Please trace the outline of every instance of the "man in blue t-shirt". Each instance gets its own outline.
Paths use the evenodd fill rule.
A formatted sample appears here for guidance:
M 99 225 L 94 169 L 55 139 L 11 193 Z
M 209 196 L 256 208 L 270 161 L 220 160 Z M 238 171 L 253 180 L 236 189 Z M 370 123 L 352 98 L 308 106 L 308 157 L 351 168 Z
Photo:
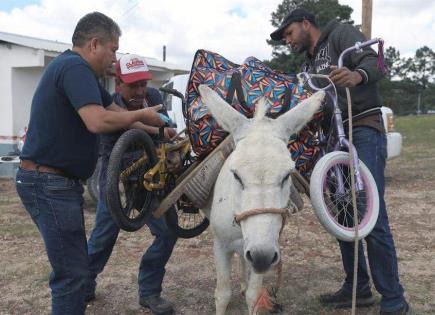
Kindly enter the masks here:
M 100 191 L 95 220 L 95 224 L 88 243 L 89 269 L 89 277 L 86 288 L 86 301 L 95 299 L 96 279 L 97 275 L 102 272 L 111 254 L 119 233 L 119 228 L 114 222 L 106 206 L 107 190 L 107 170 L 110 154 L 118 138 L 122 135 L 123 131 L 101 134 L 100 139 L 101 170 L 99 181 L 99 187 Z M 151 214 L 146 222 L 156 239 L 144 254 L 141 260 L 138 277 L 139 291 L 139 302 L 142 306 L 150 308 L 154 314 L 160 315 L 174 313 L 171 303 L 161 297 L 162 285 L 165 272 L 165 266 L 170 257 L 177 238 L 167 226 L 164 217 L 156 219 Z M 116 84 L 118 92 L 113 95 L 114 102 L 127 110 L 136 110 L 146 107 L 152 107 L 163 103 L 162 97 L 156 89 L 147 87 L 147 83 L 152 77 L 145 60 L 139 56 L 127 54 L 121 57 L 116 64 Z M 141 128 L 151 135 L 158 135 L 159 129 L 153 126 L 144 125 Z M 173 128 L 165 128 L 165 136 L 168 140 L 177 134 Z
M 49 281 L 52 297 L 52 314 L 85 314 L 85 285 L 88 273 L 87 246 L 83 213 L 82 181 L 92 175 L 98 156 L 97 133 L 114 131 L 134 125 L 140 126 L 144 124 L 160 126 L 165 125 L 157 112 L 159 107 L 142 109 L 133 112 L 125 110 L 113 103 L 110 94 L 98 83 L 98 78 L 105 76 L 116 60 L 116 53 L 121 33 L 119 26 L 110 18 L 99 12 L 93 12 L 82 17 L 76 27 L 72 37 L 73 47 L 54 59 L 47 67 L 35 92 L 32 102 L 29 126 L 25 143 L 20 157 L 21 163 L 16 178 L 16 186 L 18 194 L 41 234 L 52 270 Z

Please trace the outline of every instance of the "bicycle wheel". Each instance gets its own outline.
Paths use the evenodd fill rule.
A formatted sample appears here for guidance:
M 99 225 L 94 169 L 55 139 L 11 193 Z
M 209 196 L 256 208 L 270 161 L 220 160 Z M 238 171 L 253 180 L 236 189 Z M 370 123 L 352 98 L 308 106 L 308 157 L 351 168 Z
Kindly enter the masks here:
M 209 221 L 207 217 L 197 208 L 190 205 L 181 198 L 174 206 L 170 208 L 165 212 L 165 216 L 168 227 L 174 232 L 174 234 L 181 238 L 192 238 L 197 236 L 201 234 L 209 225 Z
M 136 129 L 132 129 L 125 132 L 117 141 L 110 155 L 107 173 L 107 206 L 116 224 L 122 229 L 128 231 L 135 231 L 141 228 L 145 223 L 147 215 L 152 211 L 157 199 L 153 192 L 144 189 L 143 182 L 143 175 L 153 166 L 157 163 L 157 156 L 153 141 L 146 132 Z
M 354 216 L 352 202 L 351 180 L 349 166 L 349 154 L 346 152 L 339 151 L 329 153 L 320 159 L 315 166 L 311 176 L 310 189 L 311 202 L 315 213 L 321 223 L 327 231 L 337 238 L 344 241 L 353 241 L 355 237 L 354 222 Z M 363 184 L 363 189 L 357 193 L 358 221 L 359 239 L 366 237 L 372 230 L 376 223 L 379 211 L 379 198 L 377 186 L 372 175 L 363 162 L 359 161 L 359 169 Z M 342 184 L 339 183 L 342 178 Z

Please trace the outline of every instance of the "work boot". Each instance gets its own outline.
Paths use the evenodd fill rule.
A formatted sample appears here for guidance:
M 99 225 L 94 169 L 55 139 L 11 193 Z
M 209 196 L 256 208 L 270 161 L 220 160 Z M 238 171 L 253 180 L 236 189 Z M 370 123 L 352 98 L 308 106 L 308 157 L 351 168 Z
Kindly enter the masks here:
M 405 305 L 401 308 L 399 310 L 393 311 L 388 311 L 390 312 L 380 310 L 380 315 L 412 315 L 414 314 L 411 308 L 408 303 L 405 302 Z
M 347 292 L 342 288 L 334 293 L 325 294 L 320 296 L 320 302 L 322 305 L 334 308 L 350 308 L 352 305 L 352 293 Z M 372 306 L 375 302 L 375 300 L 371 292 L 372 291 L 368 291 L 363 293 L 357 293 L 356 300 L 356 306 L 361 307 Z
M 149 296 L 141 296 L 139 300 L 139 303 L 141 306 L 149 308 L 153 313 L 153 314 L 160 315 L 166 315 L 173 314 L 174 310 L 172 304 L 158 295 L 153 295 Z

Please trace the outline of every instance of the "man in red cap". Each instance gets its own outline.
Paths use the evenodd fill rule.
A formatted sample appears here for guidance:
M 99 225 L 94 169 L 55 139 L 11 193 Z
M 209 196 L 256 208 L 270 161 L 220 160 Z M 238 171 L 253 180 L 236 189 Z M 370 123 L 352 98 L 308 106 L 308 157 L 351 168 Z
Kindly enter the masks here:
M 94 228 L 88 242 L 89 276 L 86 287 L 86 301 L 95 300 L 96 279 L 97 275 L 102 272 L 111 254 L 119 232 L 119 228 L 114 222 L 106 206 L 107 184 L 107 168 L 110 154 L 117 140 L 121 136 L 122 132 L 100 134 L 100 156 L 102 164 L 99 182 L 100 193 L 97 208 Z M 177 238 L 168 228 L 163 217 L 155 219 L 151 214 L 147 222 L 152 234 L 156 237 L 153 243 L 144 254 L 141 260 L 138 277 L 139 291 L 139 302 L 142 306 L 150 308 L 154 314 L 161 315 L 174 313 L 171 303 L 161 297 L 162 285 L 166 264 L 171 254 Z M 113 100 L 117 105 L 130 111 L 162 104 L 163 100 L 160 94 L 156 89 L 147 87 L 147 83 L 152 77 L 144 58 L 136 55 L 128 54 L 121 57 L 116 64 L 116 83 L 117 91 L 113 96 Z M 152 136 L 159 134 L 159 128 L 143 124 L 135 124 L 135 128 L 143 129 Z M 171 128 L 165 128 L 165 138 L 170 138 L 176 135 L 176 131 Z M 167 121 L 167 112 L 166 116 L 161 119 Z

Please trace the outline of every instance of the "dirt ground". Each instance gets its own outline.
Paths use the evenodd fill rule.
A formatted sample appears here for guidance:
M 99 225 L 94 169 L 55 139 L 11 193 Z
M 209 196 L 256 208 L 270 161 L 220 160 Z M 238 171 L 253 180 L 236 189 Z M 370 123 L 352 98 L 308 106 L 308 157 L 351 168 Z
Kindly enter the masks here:
M 406 291 L 406 296 L 417 314 L 435 314 L 435 191 L 435 160 L 433 152 L 422 152 L 421 156 L 409 155 L 406 148 L 402 157 L 389 162 L 387 169 L 386 201 L 388 206 L 391 226 L 397 248 L 401 281 Z M 49 266 L 42 241 L 30 218 L 23 208 L 15 192 L 13 181 L 0 179 L 0 314 L 48 314 L 50 310 L 50 294 L 48 283 Z M 284 232 L 282 248 L 283 270 L 283 282 L 277 298 L 283 307 L 281 314 L 310 314 L 335 315 L 350 314 L 350 310 L 342 311 L 321 308 L 317 299 L 319 294 L 339 288 L 343 275 L 337 243 L 322 227 L 314 215 L 307 198 L 304 210 L 290 218 Z M 186 240 L 180 239 L 168 264 L 163 295 L 174 302 L 177 314 L 214 314 L 214 300 L 215 274 L 212 253 L 212 238 L 208 230 L 197 238 Z M 137 274 L 140 257 L 153 239 L 146 227 L 135 233 L 122 232 L 107 267 L 99 277 L 96 300 L 88 305 L 87 314 L 151 314 L 148 310 L 141 308 L 137 301 Z M 228 314 L 247 314 L 245 303 L 239 289 L 237 264 L 233 263 L 233 294 Z M 362 315 L 379 314 L 379 305 L 360 309 L 356 313 Z M 86 211 L 86 222 L 88 234 L 92 227 L 94 216 L 92 212 Z M 275 282 L 274 274 L 267 277 L 266 285 Z M 87 211 L 96 207 L 87 199 Z

